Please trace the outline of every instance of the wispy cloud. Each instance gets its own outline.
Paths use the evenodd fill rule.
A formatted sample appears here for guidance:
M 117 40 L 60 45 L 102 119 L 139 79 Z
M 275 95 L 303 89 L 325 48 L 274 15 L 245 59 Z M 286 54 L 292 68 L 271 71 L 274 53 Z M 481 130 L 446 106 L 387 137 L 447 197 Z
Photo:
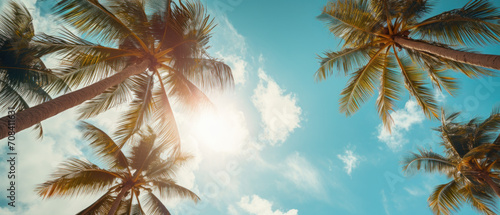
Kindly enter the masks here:
M 243 196 L 237 204 L 239 208 L 243 210 L 245 214 L 258 215 L 298 215 L 298 209 L 292 209 L 285 212 L 280 211 L 282 210 L 273 210 L 273 202 L 263 199 L 257 195 L 252 195 L 251 197 L 247 196 Z M 228 212 L 233 215 L 239 214 L 237 209 L 233 206 L 228 206 Z
M 405 109 L 396 110 L 392 115 L 394 122 L 392 129 L 392 133 L 385 129 L 381 123 L 378 127 L 379 132 L 378 137 L 379 141 L 384 142 L 389 148 L 395 152 L 401 150 L 404 145 L 410 141 L 405 138 L 406 134 L 413 125 L 421 123 L 425 118 L 423 113 L 415 100 L 409 100 L 405 105 Z
M 387 197 L 384 190 L 382 190 L 381 193 L 382 198 L 382 202 L 386 215 L 390 215 L 389 210 L 388 202 Z
M 263 137 L 265 140 L 269 141 L 271 145 L 275 145 L 278 143 L 283 143 L 292 131 L 300 126 L 299 124 L 301 120 L 300 116 L 302 112 L 301 108 L 297 104 L 297 99 L 294 94 L 290 93 L 286 94 L 285 90 L 283 89 L 260 68 L 258 74 L 260 80 L 252 98 L 253 103 L 261 114 L 264 132 Z
M 297 152 L 288 156 L 285 161 L 285 167 L 281 168 L 284 170 L 283 175 L 290 181 L 294 183 L 296 187 L 306 192 L 314 193 L 316 194 L 324 192 L 323 185 L 318 169 L 313 165 L 305 158 Z
M 360 157 L 358 155 L 354 154 L 353 150 L 346 149 L 344 154 L 340 154 L 336 156 L 345 164 L 344 168 L 345 170 L 348 175 L 351 175 L 352 171 L 352 170 L 356 168 L 360 161 Z

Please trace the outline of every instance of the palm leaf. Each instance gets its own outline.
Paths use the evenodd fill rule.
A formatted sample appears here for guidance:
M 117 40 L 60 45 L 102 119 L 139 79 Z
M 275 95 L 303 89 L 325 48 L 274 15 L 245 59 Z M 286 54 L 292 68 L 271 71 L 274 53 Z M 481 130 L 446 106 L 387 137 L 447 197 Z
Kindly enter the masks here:
M 481 187 L 475 186 L 470 184 L 459 190 L 459 192 L 465 197 L 465 200 L 470 204 L 471 204 L 474 209 L 483 214 L 489 215 L 493 215 L 496 214 L 497 208 L 497 206 L 495 196 L 492 195 L 486 190 Z
M 171 198 L 173 197 L 188 198 L 192 199 L 196 204 L 200 199 L 195 193 L 186 188 L 179 185 L 174 181 L 170 179 L 163 179 L 165 180 L 158 181 L 156 180 L 152 181 L 153 185 L 158 189 L 162 198 Z
M 93 194 L 109 187 L 117 179 L 121 177 L 119 174 L 102 169 L 96 165 L 86 161 L 73 158 L 67 161 L 51 175 L 53 179 L 41 184 L 36 188 L 36 192 L 41 196 L 45 198 L 47 197 L 60 196 L 70 196 L 82 194 Z
M 315 80 L 325 80 L 327 77 L 332 75 L 335 68 L 338 72 L 338 74 L 342 73 L 346 76 L 354 67 L 358 67 L 358 65 L 362 65 L 367 62 L 370 57 L 369 52 L 374 48 L 370 44 L 365 46 L 358 47 L 352 48 L 346 48 L 338 52 L 330 52 L 324 53 L 324 57 L 320 57 L 321 63 L 320 67 L 315 74 Z
M 90 142 L 90 146 L 95 150 L 95 152 L 99 157 L 102 162 L 106 164 L 112 168 L 127 169 L 128 165 L 127 159 L 120 149 L 118 145 L 114 142 L 112 138 L 108 136 L 105 132 L 98 128 L 90 124 L 82 121 L 79 125 L 80 130 L 82 130 L 84 139 Z
M 464 201 L 464 197 L 459 193 L 460 185 L 453 179 L 451 182 L 437 186 L 431 195 L 428 200 L 429 205 L 434 213 L 438 215 L 443 214 L 451 214 L 451 212 L 457 212 L 460 206 L 462 201 Z
M 390 55 L 386 55 L 382 69 L 382 73 L 380 77 L 380 86 L 379 95 L 376 102 L 378 109 L 379 114 L 382 119 L 386 129 L 390 130 L 392 119 L 389 112 L 394 110 L 395 102 L 400 99 L 400 95 L 401 87 L 400 89 L 401 81 L 396 70 L 397 66 L 395 63 L 395 58 Z
M 150 191 L 149 193 L 145 195 L 146 201 L 146 206 L 148 209 L 148 214 L 153 215 L 170 215 L 170 213 L 163 203 L 152 193 Z
M 440 14 L 427 19 L 415 25 L 413 33 L 418 34 L 421 38 L 453 45 L 459 44 L 468 46 L 473 45 L 486 45 L 492 42 L 500 42 L 500 25 L 497 20 L 500 20 L 500 13 L 495 6 L 485 0 L 473 0 L 467 4 L 462 8 L 444 12 Z
M 422 169 L 426 172 L 431 173 L 443 173 L 449 176 L 453 174 L 456 169 L 456 164 L 452 161 L 434 152 L 428 150 L 422 149 L 418 149 L 419 153 L 413 153 L 402 161 L 403 167 L 403 171 L 408 174 L 413 174 L 418 171 Z
M 111 192 L 107 192 L 97 200 L 89 206 L 83 210 L 76 214 L 79 215 L 99 215 L 107 213 L 110 209 L 113 202 L 115 198 L 109 193 Z
M 84 103 L 77 108 L 80 113 L 79 119 L 85 119 L 89 118 L 94 117 L 112 108 L 116 107 L 121 104 L 128 103 L 131 99 L 131 81 L 132 80 L 128 79 L 123 82 L 108 89 L 106 91 L 92 99 Z

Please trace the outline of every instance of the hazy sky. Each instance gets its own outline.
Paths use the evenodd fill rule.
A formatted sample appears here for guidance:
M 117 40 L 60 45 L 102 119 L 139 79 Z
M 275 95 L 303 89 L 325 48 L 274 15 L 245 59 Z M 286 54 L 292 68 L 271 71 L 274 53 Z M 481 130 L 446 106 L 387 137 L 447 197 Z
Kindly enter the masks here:
M 306 1 L 290 0 L 209 0 L 203 1 L 218 24 L 213 35 L 210 52 L 217 58 L 222 59 L 232 67 L 236 83 L 233 91 L 208 93 L 218 110 L 217 114 L 201 113 L 195 116 L 179 108 L 176 112 L 184 149 L 197 157 L 178 173 L 178 182 L 196 192 L 203 200 L 196 205 L 188 201 L 166 200 L 168 208 L 175 214 L 285 215 L 308 214 L 431 214 L 426 200 L 435 186 L 446 181 L 443 176 L 422 174 L 409 177 L 402 176 L 400 162 L 401 158 L 419 147 L 430 147 L 439 152 L 437 132 L 431 131 L 439 122 L 427 119 L 413 100 L 407 95 L 403 96 L 393 116 L 395 120 L 392 136 L 381 129 L 381 122 L 376 111 L 374 97 L 349 119 L 339 112 L 338 98 L 348 79 L 335 76 L 318 84 L 313 76 L 319 65 L 317 55 L 329 50 L 339 50 L 340 41 L 327 31 L 325 24 L 316 19 L 327 0 Z M 16 211 L 7 208 L 4 197 L 0 201 L 0 214 L 75 214 L 98 198 L 93 196 L 75 199 L 42 200 L 32 192 L 35 185 L 44 182 L 59 163 L 70 157 L 90 157 L 89 149 L 76 128 L 75 110 L 70 110 L 44 122 L 46 137 L 38 142 L 28 130 L 19 134 L 19 206 Z M 446 94 L 438 96 L 440 103 L 448 112 L 463 111 L 465 116 L 487 116 L 495 105 L 500 105 L 500 77 L 470 80 L 464 75 L 455 73 L 462 87 L 454 98 Z M 33 15 L 36 32 L 54 33 L 58 26 L 47 8 L 51 1 L 24 0 Z M 120 113 L 116 110 L 112 110 L 90 121 L 110 132 L 114 129 L 113 121 Z M 436 3 L 432 14 L 460 7 L 468 0 L 443 0 Z M 473 49 L 500 55 L 500 49 L 496 46 Z M 473 214 L 466 204 L 458 214 Z M 47 59 L 47 64 L 54 65 L 58 60 Z M 6 179 L 2 176 L 0 185 L 4 187 Z M 0 165 L 0 171 L 5 172 L 6 165 Z M 500 2 L 492 1 L 499 7 Z M 2 188 L 2 197 L 6 191 Z

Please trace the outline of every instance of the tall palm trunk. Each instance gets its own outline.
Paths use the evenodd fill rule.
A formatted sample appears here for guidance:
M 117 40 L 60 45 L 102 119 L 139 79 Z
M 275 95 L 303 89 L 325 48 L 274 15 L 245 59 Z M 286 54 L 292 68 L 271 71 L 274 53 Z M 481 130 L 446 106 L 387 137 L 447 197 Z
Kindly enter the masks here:
M 146 70 L 149 64 L 148 59 L 139 64 L 135 64 L 127 67 L 122 71 L 112 76 L 102 80 L 84 88 L 78 90 L 61 96 L 49 101 L 16 113 L 15 118 L 15 132 L 19 132 L 36 124 L 84 102 L 91 99 L 105 91 L 105 90 L 122 82 L 132 75 L 138 74 Z M 9 130 L 8 125 L 10 117 L 6 116 L 0 119 L 0 139 L 7 138 Z
M 109 212 L 108 211 L 108 215 L 115 215 L 116 211 L 117 211 L 119 206 L 122 201 L 122 200 L 126 193 L 128 191 L 133 187 L 127 183 L 121 190 L 117 197 L 116 198 L 113 202 L 112 206 Z
M 500 187 L 493 181 L 489 175 L 489 174 L 487 175 L 483 177 L 482 177 L 487 184 L 494 190 L 498 197 L 500 197 Z
M 453 50 L 446 48 L 433 45 L 427 43 L 404 38 L 397 35 L 394 39 L 395 42 L 403 47 L 410 49 L 422 51 L 430 53 L 439 56 L 443 58 L 452 60 L 458 62 L 464 63 L 487 68 L 498 70 L 500 70 L 500 55 L 496 55 L 480 54 Z

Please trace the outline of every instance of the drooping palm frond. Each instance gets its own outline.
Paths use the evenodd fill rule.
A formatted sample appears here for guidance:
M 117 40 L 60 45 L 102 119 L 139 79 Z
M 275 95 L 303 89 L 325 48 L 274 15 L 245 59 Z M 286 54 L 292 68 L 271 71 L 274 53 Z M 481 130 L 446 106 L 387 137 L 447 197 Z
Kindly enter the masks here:
M 465 199 L 474 209 L 483 214 L 490 215 L 494 215 L 497 210 L 497 205 L 495 197 L 483 187 L 479 186 L 475 186 L 471 184 L 468 184 L 459 191 L 465 198 Z
M 148 214 L 155 215 L 169 215 L 171 214 L 162 202 L 153 193 L 150 192 L 145 195 L 146 201 L 145 207 L 149 208 L 148 209 Z
M 112 138 L 108 136 L 105 132 L 91 124 L 85 122 L 81 122 L 78 129 L 82 130 L 84 139 L 90 142 L 89 146 L 90 145 L 103 163 L 107 165 L 111 168 L 125 169 L 128 167 L 128 163 L 127 159 L 120 149 L 120 147 L 114 142 Z
M 339 52 L 328 52 L 324 53 L 324 57 L 320 57 L 321 62 L 321 66 L 315 74 L 315 80 L 325 80 L 329 76 L 333 74 L 334 69 L 338 70 L 338 74 L 342 74 L 346 75 L 356 67 L 364 63 L 368 62 L 370 57 L 369 53 L 373 48 L 371 45 L 361 46 L 362 47 L 348 48 L 344 49 Z
M 115 198 L 112 196 L 110 192 L 106 192 L 106 193 L 88 207 L 76 214 L 79 215 L 98 215 L 105 214 L 110 209 L 111 205 Z
M 387 126 L 384 127 L 390 131 L 392 122 L 392 118 L 389 113 L 394 110 L 395 103 L 400 97 L 401 89 L 401 85 L 402 81 L 398 73 L 397 68 L 396 59 L 391 55 L 387 53 L 385 57 L 385 60 L 380 78 L 380 84 L 379 95 L 377 99 L 376 104 L 378 108 L 378 112 L 383 121 L 383 124 Z
M 453 180 L 448 183 L 437 186 L 431 195 L 428 200 L 430 207 L 434 213 L 434 214 L 439 215 L 447 215 L 453 212 L 457 212 L 459 208 L 464 200 L 463 196 L 459 194 L 460 185 L 457 181 Z
M 403 171 L 407 174 L 414 174 L 421 169 L 426 172 L 431 173 L 443 173 L 450 176 L 455 172 L 458 164 L 432 151 L 423 149 L 418 149 L 419 153 L 413 153 L 402 161 L 403 167 Z
M 158 190 L 162 198 L 173 197 L 188 198 L 194 201 L 195 203 L 199 201 L 200 199 L 195 193 L 184 187 L 177 184 L 174 180 L 170 179 L 165 179 L 161 180 L 153 180 L 152 183 Z
M 460 9 L 456 9 L 444 12 L 440 14 L 427 19 L 409 28 L 415 30 L 412 32 L 424 39 L 437 42 L 443 42 L 452 45 L 486 45 L 492 42 L 500 42 L 500 25 L 498 22 L 500 19 L 500 11 L 492 4 L 486 0 L 473 0 Z
M 123 104 L 130 102 L 132 100 L 131 91 L 131 81 L 132 80 L 128 79 L 123 82 L 117 85 L 110 88 L 100 95 L 86 102 L 79 106 L 78 111 L 80 114 L 79 119 L 85 119 L 97 116 L 97 115 L 117 106 Z
M 348 85 L 341 93 L 340 106 L 340 110 L 347 115 L 351 115 L 358 110 L 360 105 L 364 103 L 368 98 L 372 96 L 375 90 L 375 86 L 378 82 L 381 69 L 384 65 L 384 55 L 382 52 L 383 49 L 378 50 L 380 51 L 370 53 L 371 60 L 365 66 L 361 68 L 353 74 L 349 81 Z
M 67 161 L 58 169 L 51 176 L 53 179 L 46 182 L 38 186 L 36 189 L 39 195 L 45 198 L 57 196 L 72 196 L 82 194 L 93 194 L 98 192 L 111 186 L 116 179 L 121 178 L 119 174 L 99 168 L 98 166 L 87 161 L 75 159 L 74 158 Z

